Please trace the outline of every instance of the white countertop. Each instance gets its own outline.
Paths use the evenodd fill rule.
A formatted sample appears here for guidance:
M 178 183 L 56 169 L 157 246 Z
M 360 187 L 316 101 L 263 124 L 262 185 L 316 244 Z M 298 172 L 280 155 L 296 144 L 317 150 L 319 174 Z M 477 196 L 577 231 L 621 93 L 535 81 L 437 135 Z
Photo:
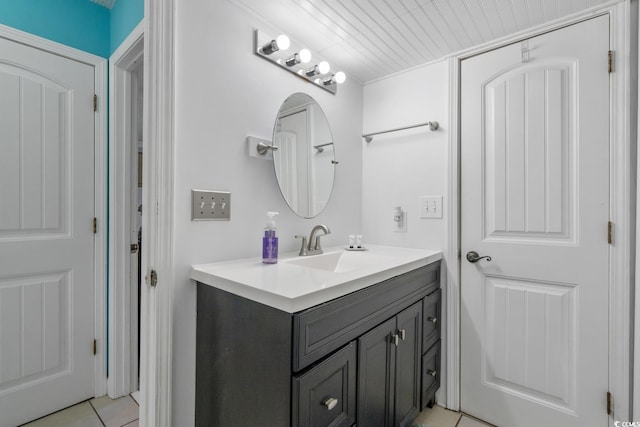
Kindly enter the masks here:
M 263 264 L 261 258 L 252 258 L 192 266 L 190 277 L 194 280 L 281 310 L 291 313 L 297 312 L 358 290 L 441 259 L 442 251 L 412 249 L 374 245 L 368 245 L 366 251 L 358 252 L 348 252 L 350 269 L 346 271 L 333 271 L 294 264 L 317 256 L 300 257 L 295 253 L 280 254 L 278 264 Z M 337 254 L 347 252 L 342 246 L 324 249 L 324 255 Z

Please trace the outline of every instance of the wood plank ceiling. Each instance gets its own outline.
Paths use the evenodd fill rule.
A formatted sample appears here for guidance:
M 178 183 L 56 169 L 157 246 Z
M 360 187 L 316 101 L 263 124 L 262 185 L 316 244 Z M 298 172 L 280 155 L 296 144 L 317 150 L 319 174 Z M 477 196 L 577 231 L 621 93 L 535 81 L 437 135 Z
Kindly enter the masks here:
M 229 0 L 249 9 L 292 38 L 341 68 L 350 78 L 365 83 L 441 58 L 449 54 L 542 24 L 601 4 L 607 0 L 267 0 Z

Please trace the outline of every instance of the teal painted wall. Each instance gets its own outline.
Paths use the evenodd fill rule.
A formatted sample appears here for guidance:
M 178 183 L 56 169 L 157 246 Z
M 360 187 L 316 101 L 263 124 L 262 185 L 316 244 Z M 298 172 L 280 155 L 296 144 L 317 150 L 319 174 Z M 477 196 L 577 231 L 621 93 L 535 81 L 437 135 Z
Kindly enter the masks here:
M 132 31 L 141 21 L 144 15 L 144 0 L 117 0 L 111 10 L 110 23 L 110 53 L 114 52 Z
M 86 0 L 0 0 L 0 23 L 47 39 L 103 57 L 107 57 L 111 54 L 109 37 L 110 29 L 110 10 Z M 133 0 L 118 0 L 124 2 Z
M 120 45 L 143 18 L 144 14 L 144 0 L 117 0 L 111 10 L 87 0 L 0 0 L 0 23 L 7 26 L 103 57 L 108 58 Z

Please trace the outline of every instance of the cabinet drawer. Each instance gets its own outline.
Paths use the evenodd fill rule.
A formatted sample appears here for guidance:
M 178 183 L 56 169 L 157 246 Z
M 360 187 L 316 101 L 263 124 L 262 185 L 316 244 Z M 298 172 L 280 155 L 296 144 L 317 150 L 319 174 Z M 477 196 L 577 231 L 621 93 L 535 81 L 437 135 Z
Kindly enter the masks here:
M 435 399 L 435 394 L 440 385 L 440 353 L 441 341 L 438 341 L 425 353 L 422 359 L 422 402 L 421 409 L 423 409 L 431 402 Z
M 292 427 L 339 427 L 348 427 L 355 423 L 356 417 L 356 343 L 351 343 L 307 372 L 292 378 Z
M 425 296 L 439 287 L 439 261 L 433 263 L 329 302 L 295 314 L 293 321 L 293 371 L 297 372 L 307 366 L 361 335 Z
M 434 343 L 440 339 L 441 319 L 441 291 L 440 289 L 425 297 L 423 304 L 423 349 L 425 350 L 430 348 Z

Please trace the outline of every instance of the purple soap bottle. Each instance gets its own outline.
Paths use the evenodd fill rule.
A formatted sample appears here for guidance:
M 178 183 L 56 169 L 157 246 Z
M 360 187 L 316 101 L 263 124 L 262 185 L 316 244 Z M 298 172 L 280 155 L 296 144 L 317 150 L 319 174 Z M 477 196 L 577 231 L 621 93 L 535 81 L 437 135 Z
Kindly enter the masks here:
M 279 214 L 276 212 L 267 212 L 268 219 L 264 233 L 262 249 L 262 259 L 264 264 L 276 264 L 278 256 L 278 238 L 276 234 L 276 225 L 274 219 L 275 215 Z

